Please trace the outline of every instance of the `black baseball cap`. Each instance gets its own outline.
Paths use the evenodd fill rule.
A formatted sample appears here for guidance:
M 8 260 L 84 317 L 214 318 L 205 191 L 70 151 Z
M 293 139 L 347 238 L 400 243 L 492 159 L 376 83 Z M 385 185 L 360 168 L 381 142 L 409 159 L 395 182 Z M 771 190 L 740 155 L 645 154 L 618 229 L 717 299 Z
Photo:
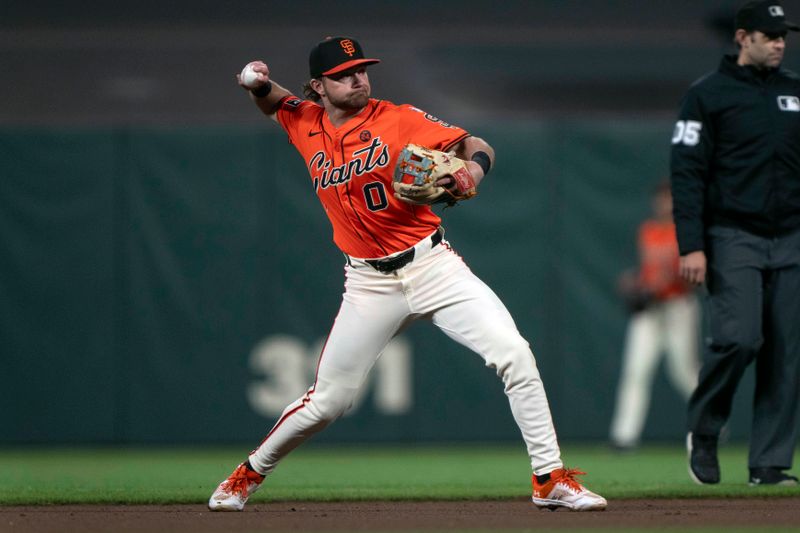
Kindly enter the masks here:
M 759 31 L 772 34 L 786 32 L 790 30 L 795 31 L 800 30 L 799 26 L 786 20 L 784 11 L 778 0 L 762 0 L 758 1 L 749 2 L 741 7 L 736 14 L 735 21 L 736 29 L 744 29 L 748 31 Z
M 334 74 L 359 65 L 366 65 L 380 63 L 380 59 L 365 58 L 361 45 L 354 38 L 340 36 L 338 37 L 328 37 L 316 45 L 310 52 L 309 61 L 310 77 L 315 78 Z

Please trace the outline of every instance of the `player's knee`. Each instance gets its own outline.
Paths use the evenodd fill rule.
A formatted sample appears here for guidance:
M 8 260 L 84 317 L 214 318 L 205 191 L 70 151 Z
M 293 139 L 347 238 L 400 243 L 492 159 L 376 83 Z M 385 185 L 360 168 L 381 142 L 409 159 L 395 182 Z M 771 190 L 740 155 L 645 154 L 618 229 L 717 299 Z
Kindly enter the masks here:
M 495 368 L 499 377 L 509 386 L 518 383 L 538 378 L 538 371 L 533 354 L 527 341 L 517 333 L 501 336 L 495 344 L 491 354 L 486 358 L 487 366 Z
M 357 390 L 329 385 L 311 395 L 308 408 L 315 418 L 324 423 L 329 423 L 340 417 L 352 406 Z

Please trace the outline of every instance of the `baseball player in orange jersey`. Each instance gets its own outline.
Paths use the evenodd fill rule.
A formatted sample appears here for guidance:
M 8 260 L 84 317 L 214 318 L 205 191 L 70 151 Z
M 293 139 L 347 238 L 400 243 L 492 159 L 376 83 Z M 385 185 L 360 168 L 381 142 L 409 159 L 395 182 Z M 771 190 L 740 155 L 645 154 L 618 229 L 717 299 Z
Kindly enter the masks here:
M 335 37 L 319 42 L 309 56 L 311 81 L 303 89 L 309 99 L 301 100 L 270 79 L 267 65 L 257 60 L 248 65 L 258 76 L 236 77 L 263 113 L 279 123 L 308 166 L 312 186 L 333 226 L 333 240 L 346 256 L 344 298 L 318 362 L 315 380 L 305 395 L 289 405 L 261 443 L 214 492 L 207 504 L 212 511 L 240 511 L 249 497 L 287 454 L 347 411 L 374 363 L 390 340 L 414 319 L 428 318 L 451 338 L 478 353 L 502 380 L 515 419 L 523 435 L 532 463 L 533 502 L 540 507 L 598 511 L 606 508 L 606 500 L 588 490 L 575 478 L 583 472 L 564 468 L 545 392 L 532 352 L 500 299 L 469 269 L 444 238 L 439 218 L 428 205 L 416 205 L 393 190 L 393 171 L 402 149 L 408 142 L 452 153 L 465 162 L 470 185 L 477 186 L 491 168 L 495 153 L 486 142 L 415 107 L 370 98 L 371 89 L 366 67 L 380 60 L 365 58 L 360 44 L 353 38 Z M 444 178 L 438 183 L 456 194 L 459 180 Z
M 700 311 L 698 301 L 689 284 L 680 277 L 678 244 L 672 214 L 672 200 L 669 181 L 659 183 L 652 202 L 652 216 L 640 224 L 638 233 L 639 267 L 633 278 L 628 271 L 621 278 L 621 288 L 627 297 L 631 312 L 626 334 L 621 374 L 611 428 L 611 443 L 619 451 L 631 450 L 637 447 L 645 424 L 652 391 L 653 380 L 663 353 L 669 380 L 687 401 L 696 387 L 699 370 L 698 338 Z

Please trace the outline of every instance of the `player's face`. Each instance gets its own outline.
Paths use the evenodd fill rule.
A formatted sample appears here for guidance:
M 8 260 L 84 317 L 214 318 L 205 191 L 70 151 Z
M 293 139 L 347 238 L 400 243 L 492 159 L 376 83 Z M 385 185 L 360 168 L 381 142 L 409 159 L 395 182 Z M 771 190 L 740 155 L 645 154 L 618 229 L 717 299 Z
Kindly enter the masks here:
M 786 33 L 782 32 L 773 34 L 766 34 L 759 31 L 755 31 L 746 35 L 739 41 L 741 46 L 740 55 L 740 63 L 754 66 L 758 68 L 764 68 L 768 67 L 773 68 L 779 66 L 783 59 L 786 43 Z
M 324 90 L 324 94 L 332 105 L 339 108 L 349 110 L 359 110 L 367 105 L 371 92 L 369 80 L 365 67 L 360 66 L 329 76 L 322 77 L 322 85 Z

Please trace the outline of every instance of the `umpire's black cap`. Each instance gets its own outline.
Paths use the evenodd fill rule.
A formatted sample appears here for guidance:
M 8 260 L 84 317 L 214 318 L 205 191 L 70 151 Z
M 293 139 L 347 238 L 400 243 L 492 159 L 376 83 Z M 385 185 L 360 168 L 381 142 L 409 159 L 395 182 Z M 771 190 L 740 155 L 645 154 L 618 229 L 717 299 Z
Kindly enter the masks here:
M 358 65 L 365 65 L 379 63 L 380 59 L 365 58 L 360 44 L 353 38 L 339 36 L 341 37 L 328 37 L 316 45 L 310 52 L 309 61 L 310 77 L 315 78 L 335 74 Z
M 747 31 L 760 31 L 764 33 L 773 34 L 784 33 L 790 30 L 795 31 L 800 30 L 798 25 L 786 20 L 783 8 L 778 0 L 762 0 L 749 2 L 744 5 L 737 11 L 735 19 L 736 29 L 743 29 Z

